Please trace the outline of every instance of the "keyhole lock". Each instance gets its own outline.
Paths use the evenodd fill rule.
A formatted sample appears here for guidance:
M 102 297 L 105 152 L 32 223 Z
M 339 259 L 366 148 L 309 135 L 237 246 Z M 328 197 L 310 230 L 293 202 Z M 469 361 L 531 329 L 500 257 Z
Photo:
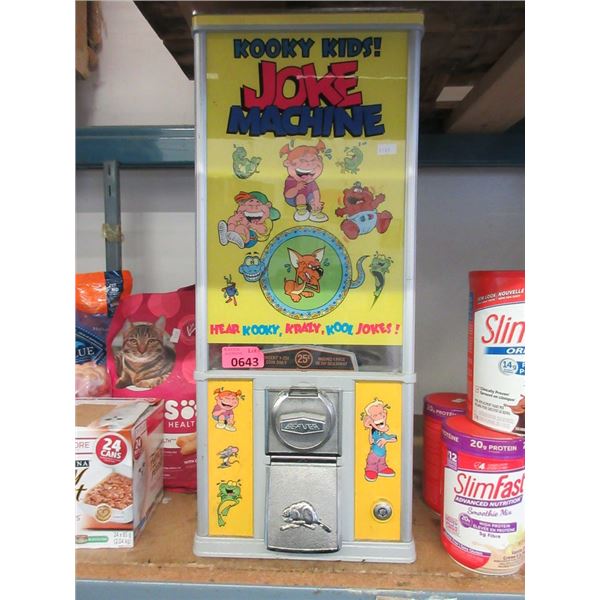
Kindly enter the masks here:
M 382 501 L 376 504 L 373 508 L 373 514 L 377 520 L 382 521 L 387 521 L 391 517 L 392 513 L 392 507 L 388 502 Z

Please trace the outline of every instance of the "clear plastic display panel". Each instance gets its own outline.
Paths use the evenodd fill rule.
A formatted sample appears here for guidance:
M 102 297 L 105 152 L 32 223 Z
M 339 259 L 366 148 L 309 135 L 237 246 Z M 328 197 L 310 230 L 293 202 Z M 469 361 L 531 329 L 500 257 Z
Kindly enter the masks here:
M 223 348 L 257 347 L 264 354 L 264 369 L 293 369 L 402 372 L 404 278 L 408 52 L 408 32 L 356 30 L 338 35 L 316 30 L 297 32 L 210 32 L 206 53 L 207 286 L 209 369 L 256 368 L 256 362 L 232 366 L 223 359 Z

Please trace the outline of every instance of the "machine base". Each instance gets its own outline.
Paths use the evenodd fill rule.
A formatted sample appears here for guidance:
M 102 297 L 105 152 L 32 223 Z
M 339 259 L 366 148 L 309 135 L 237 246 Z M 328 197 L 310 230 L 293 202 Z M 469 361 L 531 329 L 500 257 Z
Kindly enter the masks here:
M 196 534 L 194 540 L 193 551 L 196 556 L 201 557 L 257 558 L 274 559 L 313 560 L 391 563 L 413 563 L 416 559 L 416 554 L 414 540 L 407 542 L 343 542 L 340 550 L 335 552 L 321 553 L 284 552 L 267 550 L 264 540 L 220 537 L 203 537 Z

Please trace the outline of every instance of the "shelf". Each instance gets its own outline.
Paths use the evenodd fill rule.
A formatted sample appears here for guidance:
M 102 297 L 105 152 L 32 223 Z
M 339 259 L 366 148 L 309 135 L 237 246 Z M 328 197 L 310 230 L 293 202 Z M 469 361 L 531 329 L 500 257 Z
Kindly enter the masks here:
M 500 594 L 523 594 L 524 575 L 501 577 L 487 577 L 462 569 L 443 550 L 438 535 L 439 521 L 418 497 L 414 503 L 414 532 L 418 558 L 414 564 L 391 564 L 255 559 L 242 560 L 198 558 L 191 552 L 196 524 L 195 495 L 168 493 L 141 535 L 137 546 L 132 549 L 116 550 L 76 550 L 76 574 L 82 591 L 90 591 L 102 586 L 100 579 L 107 585 L 117 582 L 142 583 L 160 582 L 164 587 L 176 583 L 190 584 L 190 593 L 214 584 L 259 587 L 296 587 L 338 590 L 361 590 L 376 595 L 390 595 L 390 590 L 447 591 L 456 599 L 457 594 L 471 593 L 481 600 L 484 593 L 493 598 Z M 115 588 L 107 587 L 103 596 L 117 600 L 121 597 L 130 599 L 130 586 L 122 585 Z M 78 600 L 85 600 L 94 596 L 78 594 Z M 259 597 L 265 599 L 270 597 L 264 594 Z M 116 593 L 120 588 L 124 596 Z
M 158 597 L 182 600 L 198 597 L 201 590 L 203 599 L 239 597 L 225 593 L 229 586 L 249 586 L 241 596 L 246 600 L 297 599 L 310 597 L 318 591 L 320 600 L 373 599 L 379 597 L 426 599 L 433 596 L 426 591 L 435 592 L 436 600 L 443 598 L 483 600 L 505 598 L 515 599 L 524 597 L 524 573 L 502 577 L 484 576 L 461 568 L 446 554 L 439 540 L 439 520 L 420 499 L 421 473 L 416 469 L 414 487 L 415 491 L 413 521 L 413 529 L 418 560 L 412 564 L 390 564 L 258 559 L 213 559 L 196 557 L 192 551 L 196 522 L 196 495 L 167 493 L 142 534 L 136 547 L 122 550 L 99 550 L 81 549 L 76 551 L 76 573 L 78 581 L 78 600 L 91 600 L 109 597 L 113 600 Z M 415 449 L 417 468 L 421 454 L 420 438 L 417 434 Z M 420 429 L 420 419 L 416 419 L 416 430 Z
M 101 168 L 105 162 L 115 160 L 124 168 L 194 168 L 195 141 L 194 128 L 190 126 L 126 126 L 78 128 L 76 134 L 76 164 L 78 168 Z M 522 131 L 499 134 L 422 134 L 419 139 L 419 167 L 523 167 L 525 155 L 525 137 Z

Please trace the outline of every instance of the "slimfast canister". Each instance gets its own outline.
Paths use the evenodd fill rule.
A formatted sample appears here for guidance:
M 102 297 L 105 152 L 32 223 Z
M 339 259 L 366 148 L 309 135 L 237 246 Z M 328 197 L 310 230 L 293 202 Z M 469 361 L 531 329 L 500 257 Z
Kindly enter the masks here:
M 524 516 L 524 487 L 525 473 L 524 438 L 487 429 L 471 421 L 465 416 L 447 418 L 442 425 L 443 478 L 443 499 L 441 519 L 441 540 L 447 552 L 457 563 L 466 568 L 486 575 L 508 575 L 517 572 L 524 563 L 525 555 Z
M 475 271 L 469 273 L 469 298 L 468 351 L 468 415 L 474 421 L 494 430 L 521 435 L 525 434 L 525 274 L 522 269 L 501 271 Z
M 464 414 L 466 410 L 466 394 L 449 392 L 430 393 L 424 397 L 423 428 L 423 501 L 438 515 L 441 511 L 442 496 L 441 487 L 441 433 L 443 420 L 452 416 Z

